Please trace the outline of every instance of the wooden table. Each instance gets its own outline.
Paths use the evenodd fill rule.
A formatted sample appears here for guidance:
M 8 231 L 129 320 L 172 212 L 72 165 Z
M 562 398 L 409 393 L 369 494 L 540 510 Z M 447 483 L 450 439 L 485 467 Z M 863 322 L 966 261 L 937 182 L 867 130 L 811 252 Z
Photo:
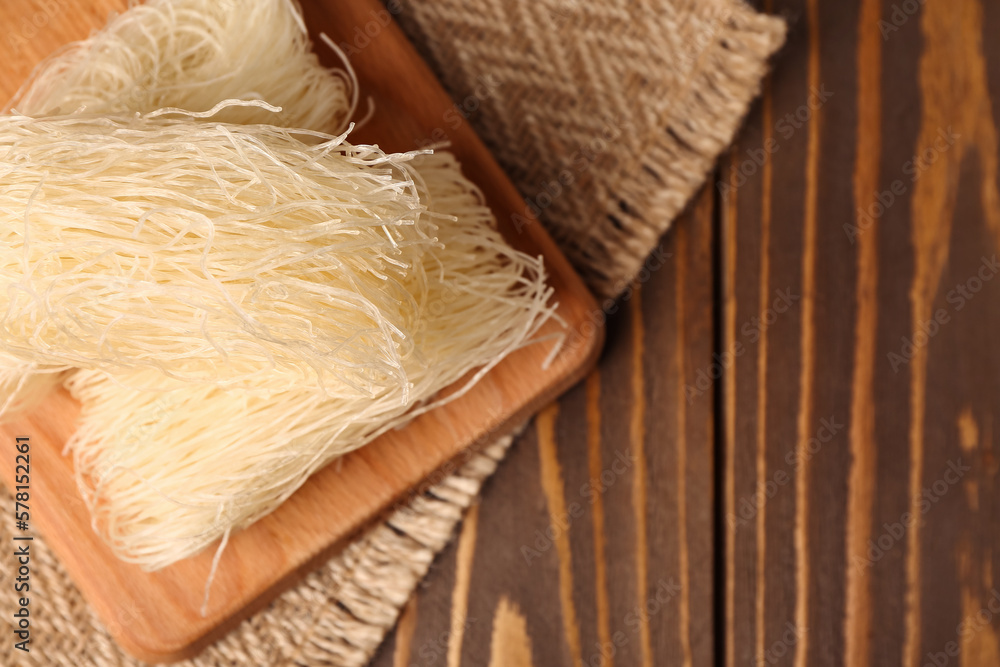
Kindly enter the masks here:
M 610 318 L 609 340 L 600 370 L 539 416 L 514 449 L 374 661 L 374 665 L 601 665 L 611 665 L 1000 665 L 1000 492 L 997 487 L 1000 398 L 1000 281 L 1000 196 L 998 179 L 1000 100 L 1000 4 L 991 0 L 776 0 L 763 7 L 790 20 L 790 38 L 744 128 L 714 179 L 661 243 L 667 258 Z

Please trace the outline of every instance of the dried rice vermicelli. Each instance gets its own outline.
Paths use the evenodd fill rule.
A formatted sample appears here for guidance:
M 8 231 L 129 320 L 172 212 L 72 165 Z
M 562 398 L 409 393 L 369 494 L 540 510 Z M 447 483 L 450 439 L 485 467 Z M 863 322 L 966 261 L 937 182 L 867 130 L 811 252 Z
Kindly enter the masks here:
M 153 0 L 116 18 L 107 30 L 45 63 L 14 103 L 21 115 L 0 117 L 0 219 L 4 244 L 0 252 L 0 413 L 26 404 L 76 367 L 65 383 L 83 407 L 80 428 L 67 446 L 95 527 L 121 559 L 155 570 L 201 550 L 271 511 L 321 466 L 464 391 L 510 352 L 537 340 L 537 332 L 554 311 L 542 261 L 511 249 L 497 232 L 492 214 L 449 153 L 392 155 L 322 132 L 342 126 L 358 100 L 353 74 L 324 71 L 309 54 L 297 8 L 286 0 L 251 2 L 262 17 L 268 12 L 287 29 L 266 41 L 294 44 L 279 73 L 270 70 L 275 55 L 236 35 L 251 28 L 213 5 L 187 0 Z M 438 392 L 464 377 L 463 385 L 443 399 Z M 229 64 L 219 67 L 212 58 L 226 49 Z
M 321 67 L 311 47 L 298 4 L 291 0 L 149 0 L 113 18 L 105 28 L 88 39 L 68 45 L 41 64 L 7 108 L 31 116 L 61 115 L 82 111 L 87 113 L 150 112 L 170 106 L 201 113 L 228 99 L 262 100 L 283 109 L 279 115 L 251 106 L 225 108 L 214 120 L 243 124 L 260 123 L 310 129 L 336 134 L 344 130 L 358 91 L 348 70 L 329 70 Z
M 262 126 L 237 126 L 185 120 L 174 113 L 137 118 L 85 117 L 0 119 L 0 147 L 10 146 L 10 166 L 0 176 L 0 217 L 6 214 L 0 272 L 8 297 L 0 327 L 0 349 L 26 363 L 82 367 L 66 384 L 83 405 L 80 428 L 68 446 L 95 525 L 119 557 L 155 570 L 184 557 L 274 509 L 316 469 L 434 405 L 436 393 L 475 370 L 472 382 L 514 350 L 530 342 L 553 310 L 541 260 L 511 249 L 496 230 L 492 214 L 449 153 L 386 155 L 374 148 L 349 146 L 342 138 Z

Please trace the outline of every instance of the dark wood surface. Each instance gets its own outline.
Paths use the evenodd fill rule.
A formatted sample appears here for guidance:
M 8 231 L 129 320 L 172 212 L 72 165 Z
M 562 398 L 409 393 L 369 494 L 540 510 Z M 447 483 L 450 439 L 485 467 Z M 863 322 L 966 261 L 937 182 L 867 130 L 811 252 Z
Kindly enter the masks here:
M 484 201 L 496 213 L 500 230 L 515 248 L 534 257 L 544 257 L 547 277 L 562 325 L 550 320 L 539 329 L 538 336 L 558 334 L 566 326 L 574 345 L 568 345 L 546 366 L 549 346 L 529 345 L 504 358 L 468 392 L 378 439 L 317 472 L 280 507 L 245 530 L 237 531 L 223 552 L 211 548 L 152 573 L 120 561 L 92 527 L 92 518 L 78 496 L 61 492 L 76 487 L 72 458 L 61 455 L 76 426 L 79 409 L 65 391 L 53 393 L 37 409 L 0 426 L 0 470 L 5 481 L 15 479 L 15 436 L 31 433 L 37 469 L 32 479 L 37 496 L 49 498 L 32 513 L 32 521 L 119 645 L 132 655 L 151 662 L 177 661 L 196 654 L 328 559 L 397 500 L 490 433 L 506 435 L 591 370 L 600 350 L 602 331 L 593 326 L 591 316 L 598 305 L 542 227 L 534 223 L 519 233 L 510 228 L 513 212 L 521 210 L 521 197 L 467 123 L 446 130 L 449 146 L 468 177 L 480 185 Z M 351 140 L 367 143 L 376 141 L 387 151 L 412 150 L 417 140 L 434 132 L 452 102 L 398 28 L 391 24 L 372 39 L 372 48 L 356 53 L 351 65 L 375 111 Z M 11 99 L 24 77 L 22 73 L 46 55 L 103 24 L 103 18 L 88 25 L 90 19 L 128 8 L 126 0 L 95 0 L 63 8 L 27 2 L 0 3 L 0 26 L 28 25 L 36 31 L 18 40 L 0 40 L 0 63 L 14 62 L 13 67 L 0 67 L 0 100 Z M 328 34 L 335 44 L 352 37 L 352 27 L 362 25 L 381 7 L 377 0 L 354 0 L 337 7 L 309 4 L 306 19 L 312 31 Z M 129 623 L 112 623 L 123 607 L 136 609 Z M 187 582 L 211 580 L 211 596 Z
M 1000 499 L 995 415 L 1000 414 L 1000 265 L 1000 183 L 998 179 L 1000 100 L 1000 4 L 991 0 L 772 0 L 761 8 L 788 17 L 792 31 L 761 97 L 715 178 L 660 245 L 666 259 L 610 317 L 608 343 L 599 371 L 536 419 L 497 473 L 372 663 L 379 667 L 419 665 L 798 665 L 1000 665 Z

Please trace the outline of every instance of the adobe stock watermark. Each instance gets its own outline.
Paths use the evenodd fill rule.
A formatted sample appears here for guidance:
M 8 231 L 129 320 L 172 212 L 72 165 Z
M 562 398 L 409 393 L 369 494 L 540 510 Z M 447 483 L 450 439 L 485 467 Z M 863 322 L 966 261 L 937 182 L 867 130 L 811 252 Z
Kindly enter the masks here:
M 350 36 L 349 41 L 342 41 L 337 45 L 349 59 L 369 46 L 392 21 L 392 16 L 398 16 L 402 11 L 402 0 L 385 0 L 384 8 L 372 9 L 369 13 L 370 19 L 362 24 L 356 25 Z
M 867 557 L 854 556 L 852 564 L 860 573 L 873 567 L 902 540 L 908 530 L 933 508 L 972 468 L 963 464 L 961 458 L 948 462 L 948 466 L 941 478 L 933 482 L 929 487 L 925 487 L 917 498 L 918 514 L 906 510 L 896 522 L 883 524 L 881 533 L 868 541 Z
M 746 155 L 733 170 L 734 178 L 721 179 L 716 186 L 723 200 L 727 201 L 732 191 L 741 187 L 780 149 L 780 142 L 772 135 L 764 143 L 763 147 L 747 150 Z M 774 124 L 774 132 L 778 134 L 785 140 L 789 139 L 812 119 L 816 111 L 825 104 L 835 94 L 825 88 L 825 84 L 821 84 L 819 89 L 812 87 L 807 101 L 792 112 L 787 113 Z
M 549 10 L 550 19 L 553 26 L 557 28 L 562 26 L 568 22 L 581 10 L 581 6 L 579 0 L 563 0 L 559 6 L 554 7 Z
M 410 667 L 419 667 L 423 665 L 437 664 L 447 653 L 451 638 L 456 635 L 463 634 L 471 628 L 477 621 L 476 617 L 468 616 L 461 622 L 455 618 L 450 627 L 424 642 L 415 653 L 420 657 L 418 663 L 410 663 Z
M 551 180 L 540 185 L 538 194 L 525 199 L 525 207 L 523 213 L 512 213 L 510 218 L 515 230 L 519 233 L 541 215 L 542 211 L 548 208 L 579 180 L 622 134 L 629 125 L 620 117 L 606 122 L 599 135 L 580 147 L 569 158 L 567 165 Z
M 801 300 L 801 296 L 791 292 L 791 287 L 783 290 L 776 290 L 774 298 L 769 308 L 765 310 L 762 317 L 754 315 L 740 327 L 741 338 L 735 341 L 729 348 L 721 353 L 712 353 L 713 363 L 707 368 L 700 368 L 697 372 L 693 383 L 685 385 L 684 390 L 687 402 L 691 404 L 694 399 L 704 394 L 734 364 L 735 360 L 747 352 L 749 345 L 756 344 L 764 332 L 777 321 L 780 315 L 789 311 L 795 303 Z
M 642 285 L 649 281 L 654 273 L 664 266 L 667 260 L 673 256 L 671 252 L 666 252 L 661 245 L 655 248 L 646 259 L 635 277 L 631 282 L 624 279 L 617 280 L 610 293 L 621 294 L 617 299 L 609 297 L 604 300 L 599 307 L 588 312 L 587 317 L 579 327 L 571 331 L 562 346 L 562 350 L 575 351 L 581 345 L 591 340 L 599 327 L 604 326 L 608 317 L 614 315 L 626 303 L 631 300 L 634 290 L 633 285 Z
M 728 3 L 715 3 L 706 7 L 706 12 L 702 21 L 709 23 L 708 29 L 699 30 L 688 39 L 683 40 L 684 47 L 678 55 L 678 63 L 680 72 L 689 73 L 697 65 L 699 60 L 708 48 L 716 41 L 717 37 L 726 27 L 733 15 L 733 6 Z
M 798 626 L 788 621 L 785 627 L 785 632 L 769 647 L 761 654 L 756 657 L 755 663 L 756 667 L 764 667 L 779 664 L 788 653 L 800 640 L 806 633 L 807 629 Z
M 887 41 L 894 32 L 898 31 L 908 22 L 910 18 L 917 14 L 925 0 L 903 0 L 903 2 L 894 4 L 893 5 L 889 14 L 889 20 L 880 19 L 878 25 L 883 41 Z
M 955 633 L 962 643 L 968 642 L 981 631 L 991 626 L 995 617 L 1000 613 L 1000 593 L 994 587 L 990 592 L 990 597 L 986 605 L 977 611 L 966 616 L 956 627 Z M 921 667 L 946 667 L 950 664 L 952 659 L 957 657 L 961 654 L 962 646 L 960 642 L 952 640 L 946 643 L 941 651 L 926 653 L 927 659 Z
M 594 651 L 586 658 L 580 662 L 587 667 L 601 667 L 612 662 L 620 650 L 630 642 L 631 637 L 639 633 L 643 624 L 658 614 L 673 600 L 681 594 L 683 587 L 671 578 L 658 580 L 655 592 L 642 604 L 636 606 L 627 613 L 624 618 L 624 624 L 631 634 L 627 634 L 623 629 L 617 629 L 610 637 L 608 642 L 594 642 Z
M 535 539 L 532 545 L 524 544 L 520 547 L 520 553 L 528 565 L 552 548 L 557 538 L 568 532 L 575 520 L 584 515 L 585 504 L 580 501 L 573 501 L 562 515 L 554 517 L 547 528 L 543 531 L 536 528 L 534 535 Z M 602 471 L 598 478 L 591 478 L 579 487 L 579 496 L 586 501 L 586 505 L 591 505 L 620 479 L 634 464 L 638 460 L 631 449 L 617 451 L 612 463 Z
M 918 350 L 928 345 L 931 339 L 939 333 L 944 325 L 951 322 L 951 312 L 945 308 L 938 308 L 930 319 L 920 323 L 918 329 L 911 337 L 902 336 L 900 350 L 887 352 L 887 358 L 894 373 L 911 361 Z M 946 294 L 946 301 L 954 312 L 961 311 L 1000 270 L 1000 262 L 994 254 L 991 258 L 983 257 L 977 272 L 964 282 L 958 284 Z
M 69 0 L 42 0 L 39 4 L 41 8 L 28 17 L 23 17 L 17 24 L 4 26 L 7 33 L 7 46 L 14 55 L 19 55 L 24 47 L 38 36 L 39 32 L 47 27 L 56 16 L 66 10 L 70 5 Z
M 486 423 L 494 425 L 483 432 L 458 455 L 449 460 L 391 505 L 386 512 L 388 523 L 406 532 L 398 523 L 403 523 L 411 518 L 419 518 L 422 513 L 411 504 L 415 499 L 429 493 L 433 494 L 436 487 L 457 472 L 461 471 L 463 467 L 503 436 L 508 435 L 507 431 L 501 428 L 503 423 L 502 411 L 492 406 L 487 412 Z
M 483 102 L 494 96 L 502 85 L 495 75 L 491 74 L 478 76 L 476 88 L 460 102 L 454 103 L 441 117 L 442 124 L 431 131 L 429 135 L 416 141 L 416 146 L 421 149 L 427 148 L 448 141 L 448 128 L 453 131 L 457 129 L 481 108 Z
M 773 472 L 769 479 L 758 481 L 757 489 L 751 496 L 745 496 L 734 506 L 735 512 L 726 513 L 726 523 L 730 530 L 746 525 L 755 518 L 762 507 L 793 479 L 796 470 L 804 463 L 809 461 L 821 450 L 823 446 L 833 440 L 846 426 L 838 421 L 835 416 L 820 419 L 820 425 L 813 436 L 807 441 L 804 451 L 800 452 L 796 449 L 788 450 L 784 460 L 790 471 L 780 467 Z
M 941 155 L 952 147 L 962 135 L 953 131 L 951 125 L 946 129 L 940 129 L 932 144 L 903 164 L 902 169 L 903 176 L 908 177 L 908 181 L 901 178 L 894 180 L 887 189 L 874 194 L 875 200 L 866 208 L 858 207 L 856 214 L 856 223 L 844 223 L 843 228 L 850 242 L 854 244 L 858 236 L 870 229 L 894 203 L 906 194 L 912 184 L 919 180 L 922 175 Z
M 141 611 L 134 599 L 130 598 L 126 602 L 118 606 L 114 611 L 112 616 L 105 621 L 105 626 L 108 632 L 114 636 L 121 636 L 125 628 L 130 626 L 141 617 Z
M 133 415 L 126 430 L 115 437 L 114 447 L 108 449 L 113 452 L 109 460 L 100 461 L 97 465 L 94 474 L 96 479 L 103 479 L 121 466 L 123 461 L 130 457 L 138 448 L 151 446 L 162 433 L 165 427 L 164 421 L 169 414 L 179 406 L 182 400 L 175 392 L 167 392 L 156 399 L 154 403 L 143 409 L 139 414 Z

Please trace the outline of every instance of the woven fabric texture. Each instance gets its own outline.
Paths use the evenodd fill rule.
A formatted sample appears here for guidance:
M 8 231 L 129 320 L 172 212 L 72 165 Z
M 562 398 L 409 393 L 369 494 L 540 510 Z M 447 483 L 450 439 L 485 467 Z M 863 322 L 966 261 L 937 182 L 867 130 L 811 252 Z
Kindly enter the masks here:
M 767 60 L 783 43 L 786 25 L 781 20 L 756 13 L 741 0 L 389 0 L 386 4 L 439 76 L 456 103 L 456 110 L 473 124 L 524 195 L 526 210 L 538 216 L 597 294 L 610 298 L 625 288 L 665 230 L 686 205 L 735 134 L 766 72 Z M 509 436 L 489 446 L 368 531 L 327 564 L 186 665 L 203 667 L 229 665 L 363 665 L 369 660 L 419 582 L 512 443 Z M 0 650 L 0 664 L 64 665 L 70 667 L 139 665 L 119 650 L 43 542 L 35 540 L 32 567 L 33 652 L 26 658 L 6 642 Z M 16 608 L 11 573 L 0 569 L 0 609 Z M 9 512 L 0 513 L 0 543 L 10 544 L 13 533 Z M 131 610 L 123 608 L 115 622 L 128 623 Z M 527 214 L 513 222 L 527 224 Z
M 651 249 L 703 182 L 721 152 L 729 145 L 759 87 L 769 56 L 784 42 L 785 22 L 756 12 L 738 0 L 409 0 L 400 5 L 400 22 L 479 133 L 527 200 L 524 208 L 538 215 L 592 289 L 601 296 L 617 296 L 637 273 Z

